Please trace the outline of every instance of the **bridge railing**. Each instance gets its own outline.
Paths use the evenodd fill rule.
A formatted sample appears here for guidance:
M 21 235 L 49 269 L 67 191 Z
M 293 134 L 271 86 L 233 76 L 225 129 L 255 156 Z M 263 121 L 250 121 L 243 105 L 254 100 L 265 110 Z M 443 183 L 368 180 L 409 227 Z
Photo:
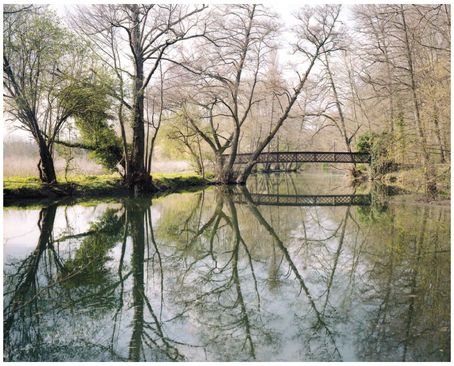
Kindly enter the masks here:
M 370 164 L 371 160 L 370 154 L 366 153 L 350 152 L 318 152 L 307 151 L 303 152 L 265 152 L 259 155 L 255 163 L 279 163 L 302 162 L 338 163 L 363 163 Z M 236 156 L 235 164 L 248 164 L 253 154 L 249 153 L 241 153 Z M 223 155 L 223 159 L 228 159 L 230 155 L 227 154 Z
M 371 197 L 369 194 L 357 195 L 286 195 L 264 194 L 250 194 L 249 199 L 256 205 L 279 206 L 352 206 L 350 205 L 359 206 L 367 206 L 371 204 Z M 235 203 L 247 203 L 248 199 L 243 195 L 235 192 L 233 199 Z

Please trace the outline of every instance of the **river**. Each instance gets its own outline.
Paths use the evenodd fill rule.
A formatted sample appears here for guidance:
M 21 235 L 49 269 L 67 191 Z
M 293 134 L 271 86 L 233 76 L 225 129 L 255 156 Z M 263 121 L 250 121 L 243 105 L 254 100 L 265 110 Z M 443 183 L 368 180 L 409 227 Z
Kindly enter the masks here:
M 121 198 L 20 207 L 5 207 L 4 214 L 4 359 L 8 361 L 335 361 L 450 361 L 450 207 L 422 204 L 397 196 L 391 197 L 366 187 L 352 188 L 340 173 L 319 171 L 305 174 L 257 176 L 251 178 L 246 189 L 213 187 L 194 192 L 172 194 L 164 197 L 140 199 Z

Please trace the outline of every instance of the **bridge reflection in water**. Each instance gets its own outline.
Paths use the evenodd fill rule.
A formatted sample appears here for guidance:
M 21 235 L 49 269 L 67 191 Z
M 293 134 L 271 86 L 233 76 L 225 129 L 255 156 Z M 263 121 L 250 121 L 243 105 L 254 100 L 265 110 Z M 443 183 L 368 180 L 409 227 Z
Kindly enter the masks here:
M 303 195 L 273 194 L 257 194 L 249 193 L 247 198 L 244 194 L 237 193 L 233 193 L 233 199 L 235 203 L 252 203 L 255 205 L 282 206 L 352 206 L 350 205 L 358 206 L 367 206 L 371 204 L 371 198 L 370 194 L 352 195 Z

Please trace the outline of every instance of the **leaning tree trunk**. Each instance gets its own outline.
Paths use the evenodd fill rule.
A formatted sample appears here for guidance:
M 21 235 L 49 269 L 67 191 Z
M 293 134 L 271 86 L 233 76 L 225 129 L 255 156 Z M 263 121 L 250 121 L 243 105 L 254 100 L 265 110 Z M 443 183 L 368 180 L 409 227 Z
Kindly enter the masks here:
M 53 184 L 57 183 L 56 172 L 55 173 L 54 163 L 51 151 L 50 151 L 49 147 L 41 136 L 38 139 L 38 143 L 40 158 L 38 165 L 39 174 L 41 182 L 48 184 Z
M 315 63 L 319 56 L 321 51 L 321 47 L 317 47 L 317 52 L 312 58 L 310 63 L 307 68 L 303 77 L 300 81 L 298 86 L 294 90 L 294 94 L 290 99 L 288 104 L 286 108 L 283 112 L 277 123 L 271 130 L 267 136 L 263 141 L 259 143 L 250 160 L 242 170 L 238 176 L 236 180 L 237 184 L 245 185 L 247 179 L 251 173 L 253 169 L 256 164 L 258 158 L 261 153 L 268 145 L 273 139 L 283 124 L 287 119 L 291 110 L 302 90 Z

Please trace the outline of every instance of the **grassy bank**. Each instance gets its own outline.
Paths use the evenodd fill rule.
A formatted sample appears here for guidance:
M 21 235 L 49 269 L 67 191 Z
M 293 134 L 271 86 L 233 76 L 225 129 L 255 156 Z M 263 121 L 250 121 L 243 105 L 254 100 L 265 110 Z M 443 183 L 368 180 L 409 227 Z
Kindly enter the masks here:
M 387 186 L 395 187 L 404 191 L 413 193 L 424 194 L 425 192 L 424 177 L 424 173 L 422 168 L 416 168 L 414 169 L 400 170 L 395 172 L 387 173 L 380 178 L 380 181 Z M 450 198 L 450 164 L 439 164 L 435 166 L 435 177 L 438 193 L 441 199 L 446 199 Z
M 46 185 L 41 183 L 37 177 L 4 177 L 3 186 L 3 191 L 5 203 L 10 203 L 18 200 L 41 199 L 54 199 L 64 197 L 93 197 L 125 195 L 129 194 L 129 190 L 121 184 L 121 177 L 118 175 L 92 175 L 88 176 L 74 176 L 65 181 L 63 177 L 58 177 L 60 183 L 53 185 Z M 153 181 L 159 192 L 169 192 L 187 189 L 211 184 L 210 177 L 204 178 L 194 173 L 160 173 L 153 175 Z

